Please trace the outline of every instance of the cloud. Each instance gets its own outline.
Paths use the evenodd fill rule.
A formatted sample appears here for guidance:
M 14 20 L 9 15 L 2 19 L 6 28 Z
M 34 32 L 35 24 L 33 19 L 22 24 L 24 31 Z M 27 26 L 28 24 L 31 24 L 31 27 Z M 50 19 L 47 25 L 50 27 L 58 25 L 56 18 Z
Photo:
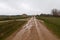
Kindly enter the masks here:
M 14 14 L 21 14 L 24 13 L 24 12 L 28 14 L 30 13 L 30 14 L 34 14 L 34 13 L 37 14 L 37 12 L 39 11 L 39 15 L 42 11 L 43 13 L 50 13 L 53 8 L 60 9 L 60 0 L 0 0 L 0 15 L 14 15 Z M 25 4 L 28 4 L 30 8 L 29 8 L 30 10 L 25 10 L 28 9 L 28 8 L 26 8 L 27 5 L 26 6 L 24 6 Z M 24 3 L 24 5 L 23 5 L 24 7 L 23 8 L 21 4 Z M 25 8 L 24 7 L 25 7 Z M 26 8 L 26 9 L 25 8 Z

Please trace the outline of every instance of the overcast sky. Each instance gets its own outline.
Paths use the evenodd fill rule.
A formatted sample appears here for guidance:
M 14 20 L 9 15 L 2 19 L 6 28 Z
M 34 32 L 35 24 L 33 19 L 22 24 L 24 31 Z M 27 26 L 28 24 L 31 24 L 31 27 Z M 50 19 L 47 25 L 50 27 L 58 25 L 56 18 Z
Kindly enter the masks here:
M 40 14 L 41 12 L 44 13 L 50 13 L 53 8 L 58 9 L 60 9 L 60 0 L 0 0 L 0 15 L 16 15 L 24 13 L 32 15 L 30 14 Z

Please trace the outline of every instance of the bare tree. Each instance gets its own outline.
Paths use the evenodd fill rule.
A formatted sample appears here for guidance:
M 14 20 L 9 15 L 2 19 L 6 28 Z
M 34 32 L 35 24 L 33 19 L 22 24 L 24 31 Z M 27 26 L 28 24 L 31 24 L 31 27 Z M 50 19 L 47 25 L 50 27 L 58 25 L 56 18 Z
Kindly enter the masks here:
M 58 16 L 58 10 L 57 9 L 53 9 L 52 12 L 53 16 Z

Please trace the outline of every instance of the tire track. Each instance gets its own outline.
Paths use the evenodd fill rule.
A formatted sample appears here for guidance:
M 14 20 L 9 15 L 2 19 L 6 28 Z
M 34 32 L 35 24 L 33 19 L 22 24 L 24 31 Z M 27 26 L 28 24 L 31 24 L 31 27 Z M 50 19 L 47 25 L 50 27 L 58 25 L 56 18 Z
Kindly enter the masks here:
M 17 33 L 15 37 L 12 37 L 14 38 L 10 40 L 57 40 L 59 39 L 55 37 L 46 27 L 42 24 L 34 17 L 32 17 L 25 26 L 23 26 L 22 30 L 21 30 Z

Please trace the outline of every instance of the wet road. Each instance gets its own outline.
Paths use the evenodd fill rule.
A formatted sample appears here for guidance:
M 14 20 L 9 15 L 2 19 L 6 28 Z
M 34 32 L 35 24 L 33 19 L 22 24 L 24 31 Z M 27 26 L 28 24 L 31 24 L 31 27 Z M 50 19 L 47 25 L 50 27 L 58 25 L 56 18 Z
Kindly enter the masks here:
M 11 39 L 9 40 L 58 40 L 46 27 L 42 24 L 34 17 L 32 17 L 25 26 L 23 26 L 22 30 L 19 31 L 16 35 L 17 36 L 15 36 Z

